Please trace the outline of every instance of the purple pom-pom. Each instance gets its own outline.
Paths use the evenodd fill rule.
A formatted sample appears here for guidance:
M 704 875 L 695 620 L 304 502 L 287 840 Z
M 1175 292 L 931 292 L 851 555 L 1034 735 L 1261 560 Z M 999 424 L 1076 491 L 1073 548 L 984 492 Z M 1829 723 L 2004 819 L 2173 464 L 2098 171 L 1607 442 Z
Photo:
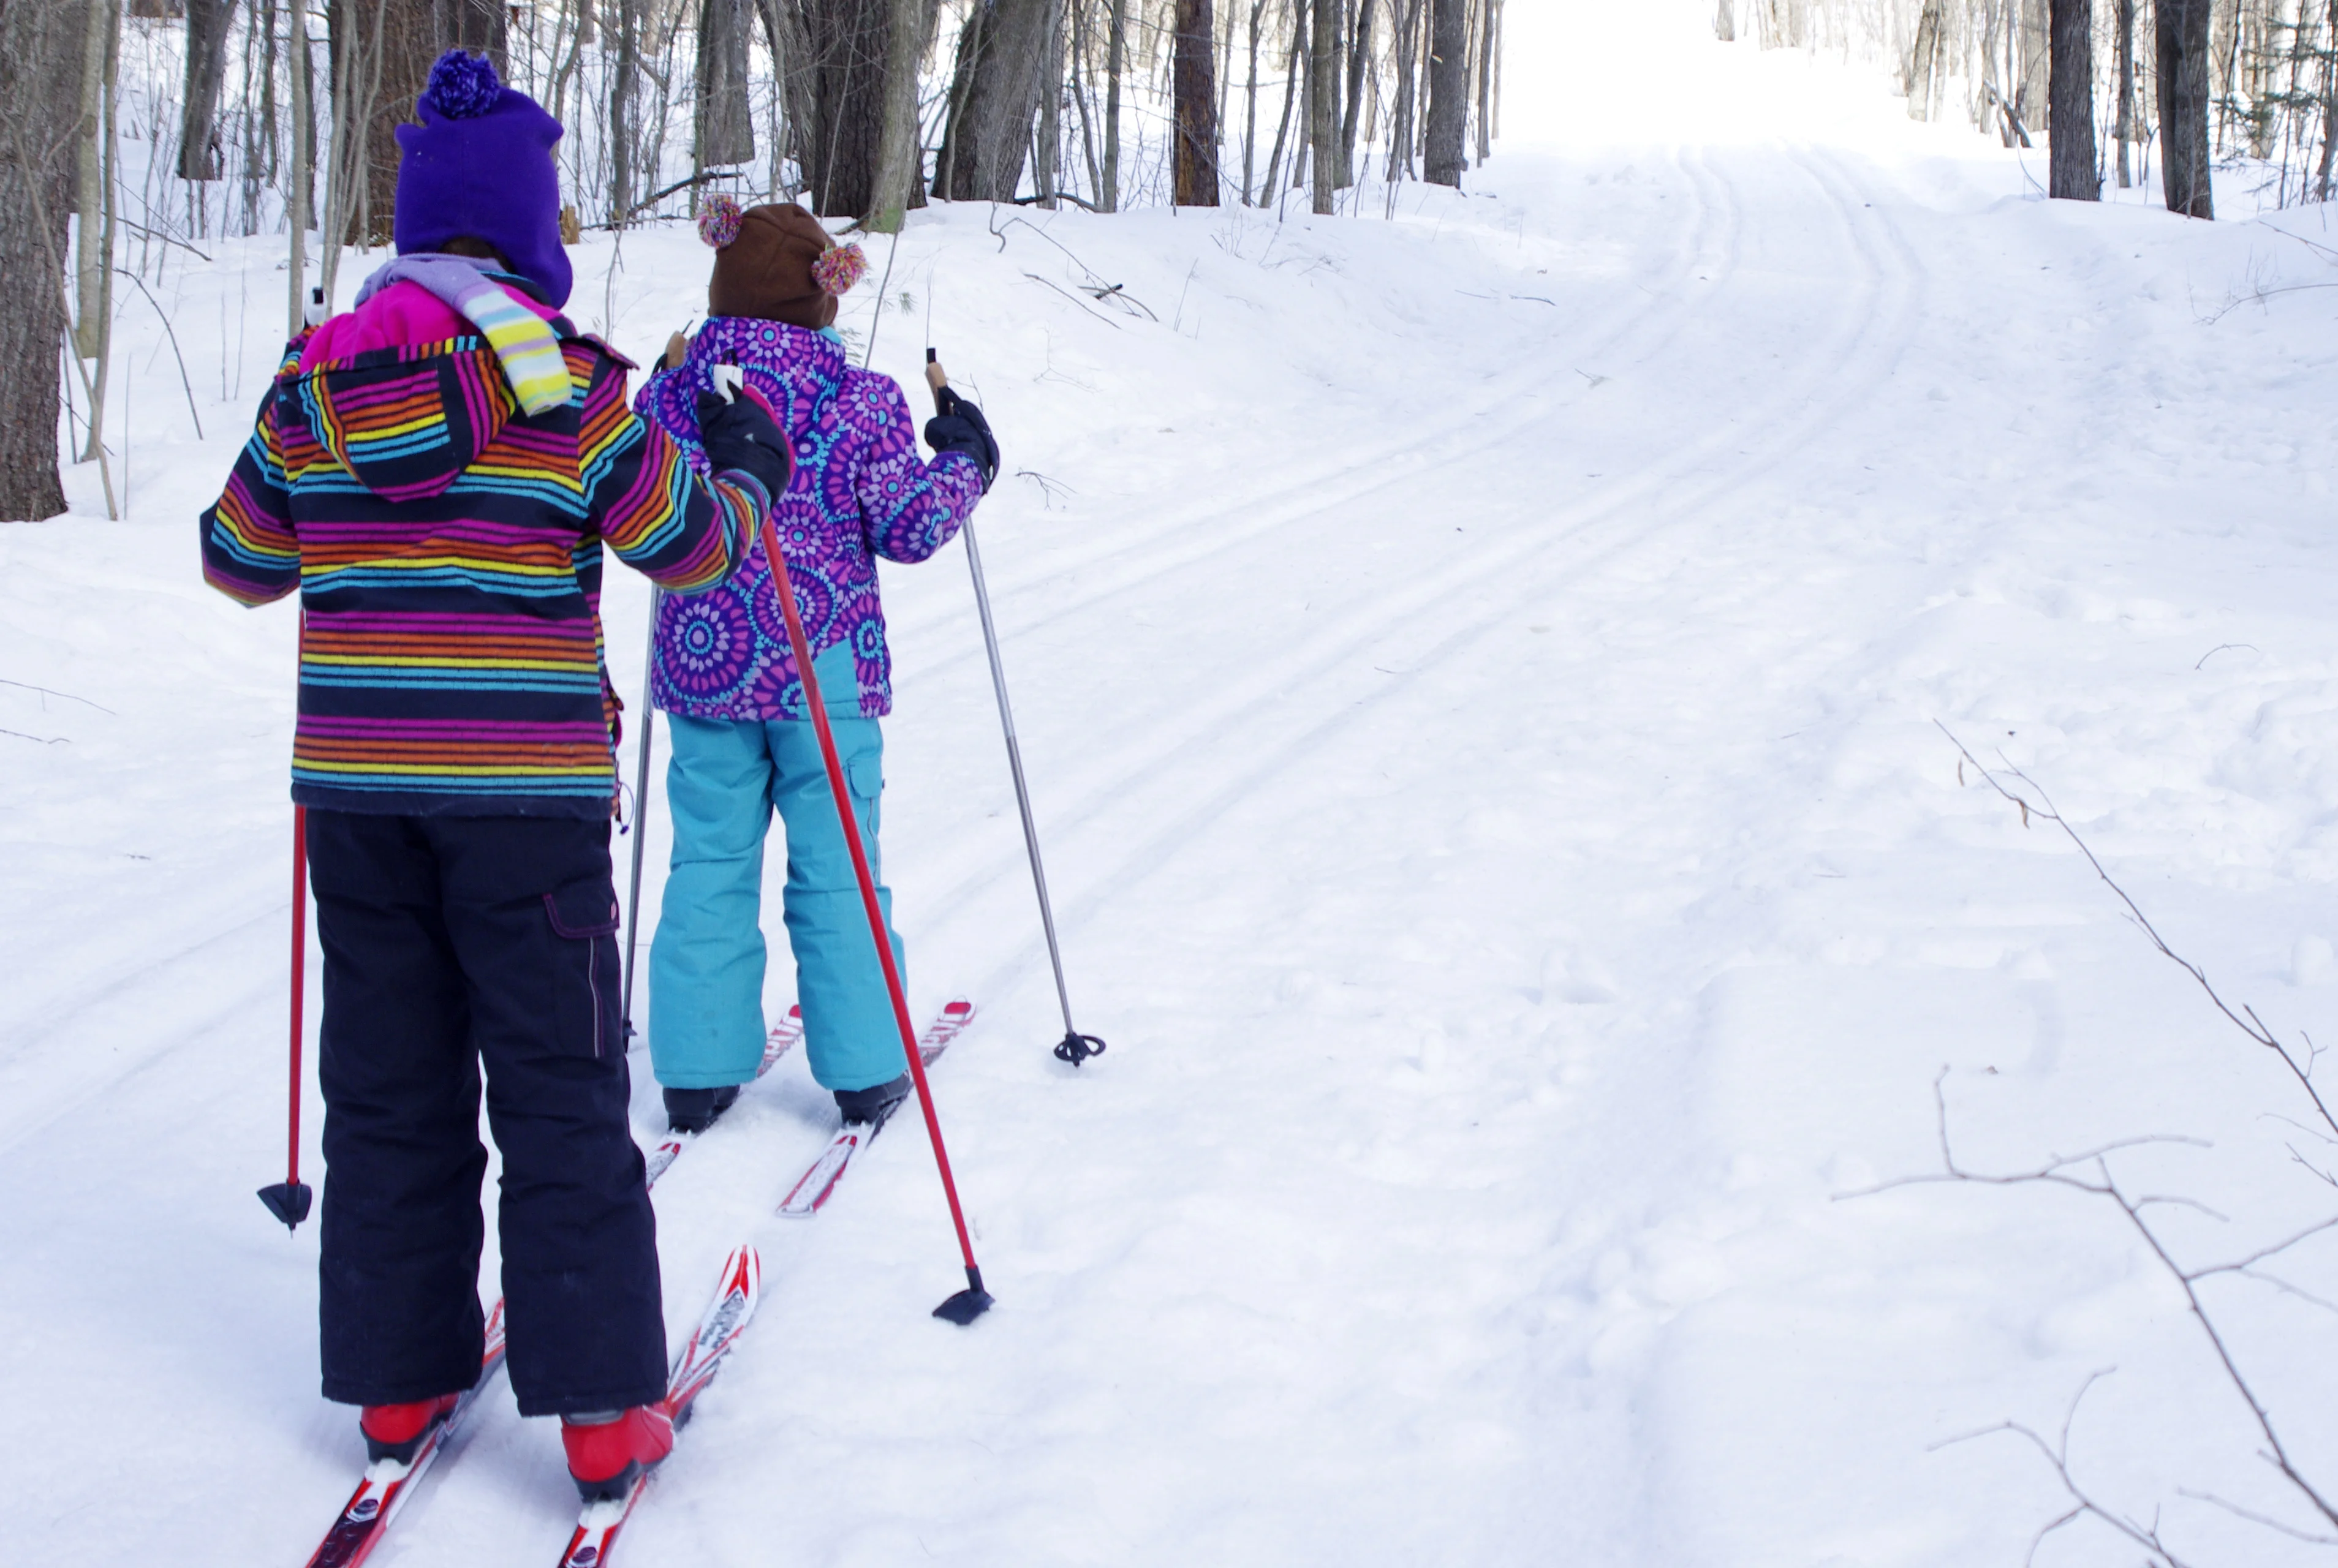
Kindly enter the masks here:
M 484 55 L 474 56 L 458 48 L 447 51 L 436 62 L 420 99 L 444 118 L 459 120 L 481 117 L 493 110 L 504 90 L 491 61 Z
M 727 247 L 739 237 L 743 219 L 743 213 L 737 201 L 727 193 L 716 192 L 703 199 L 697 220 L 698 231 L 704 243 L 718 250 Z

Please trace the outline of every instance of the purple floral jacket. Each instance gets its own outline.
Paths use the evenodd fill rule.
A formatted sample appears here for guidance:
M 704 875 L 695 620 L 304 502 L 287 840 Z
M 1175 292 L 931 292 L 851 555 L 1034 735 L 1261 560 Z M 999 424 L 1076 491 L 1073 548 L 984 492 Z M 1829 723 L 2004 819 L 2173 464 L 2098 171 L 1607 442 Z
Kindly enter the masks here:
M 889 661 L 874 561 L 876 556 L 908 564 L 926 560 L 954 536 L 983 493 L 979 469 L 964 455 L 943 454 L 928 464 L 919 456 L 914 422 L 900 387 L 889 377 L 852 368 L 835 340 L 788 324 L 742 318 L 713 318 L 701 329 L 680 367 L 651 376 L 637 396 L 636 409 L 674 438 L 702 475 L 708 469 L 697 436 L 696 397 L 712 387 L 712 366 L 735 364 L 771 404 L 795 443 L 796 474 L 771 512 L 796 593 L 826 707 L 832 716 L 881 717 L 890 712 Z M 736 720 L 804 720 L 808 714 L 760 535 L 732 578 L 715 589 L 692 596 L 664 595 L 657 614 L 652 686 L 656 709 L 693 718 Z

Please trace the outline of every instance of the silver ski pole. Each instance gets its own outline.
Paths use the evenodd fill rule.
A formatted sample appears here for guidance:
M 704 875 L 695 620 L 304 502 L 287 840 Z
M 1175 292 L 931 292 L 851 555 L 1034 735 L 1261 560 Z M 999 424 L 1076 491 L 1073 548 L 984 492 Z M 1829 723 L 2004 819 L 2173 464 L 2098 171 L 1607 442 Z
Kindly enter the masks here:
M 1066 1034 L 1054 1050 L 1057 1058 L 1077 1068 L 1088 1057 L 1102 1054 L 1107 1047 L 1102 1038 L 1079 1033 L 1074 1023 L 1051 906 L 982 565 L 971 518 L 960 529 L 969 567 L 1039 908 Z M 934 349 L 928 348 L 928 379 L 933 390 L 938 412 L 947 416 L 957 403 Z
M 655 714 L 652 702 L 657 616 L 663 591 L 653 590 L 641 708 L 630 879 L 627 910 L 627 926 L 622 991 L 624 1037 L 630 1044 L 636 1034 L 631 1015 L 645 843 L 648 792 Z

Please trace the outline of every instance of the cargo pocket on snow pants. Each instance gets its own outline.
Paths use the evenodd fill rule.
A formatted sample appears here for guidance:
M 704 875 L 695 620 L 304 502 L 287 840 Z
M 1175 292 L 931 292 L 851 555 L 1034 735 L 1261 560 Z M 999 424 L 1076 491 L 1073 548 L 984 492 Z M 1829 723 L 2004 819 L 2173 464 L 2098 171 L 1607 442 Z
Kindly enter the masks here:
M 558 945 L 548 999 L 555 1036 L 566 1048 L 598 1058 L 624 1054 L 621 1008 L 621 961 L 616 936 L 620 928 L 620 910 L 608 880 L 594 877 L 573 882 L 543 896 L 544 910 Z

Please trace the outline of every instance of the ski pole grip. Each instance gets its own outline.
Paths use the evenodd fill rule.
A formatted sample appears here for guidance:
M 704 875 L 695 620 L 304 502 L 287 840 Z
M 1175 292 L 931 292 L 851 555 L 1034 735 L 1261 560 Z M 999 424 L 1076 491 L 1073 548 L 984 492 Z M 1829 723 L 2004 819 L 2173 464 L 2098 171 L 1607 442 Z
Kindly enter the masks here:
M 937 349 L 928 347 L 926 378 L 933 394 L 937 413 L 946 415 L 950 412 L 955 402 L 955 395 L 949 387 L 946 371 L 938 361 Z

